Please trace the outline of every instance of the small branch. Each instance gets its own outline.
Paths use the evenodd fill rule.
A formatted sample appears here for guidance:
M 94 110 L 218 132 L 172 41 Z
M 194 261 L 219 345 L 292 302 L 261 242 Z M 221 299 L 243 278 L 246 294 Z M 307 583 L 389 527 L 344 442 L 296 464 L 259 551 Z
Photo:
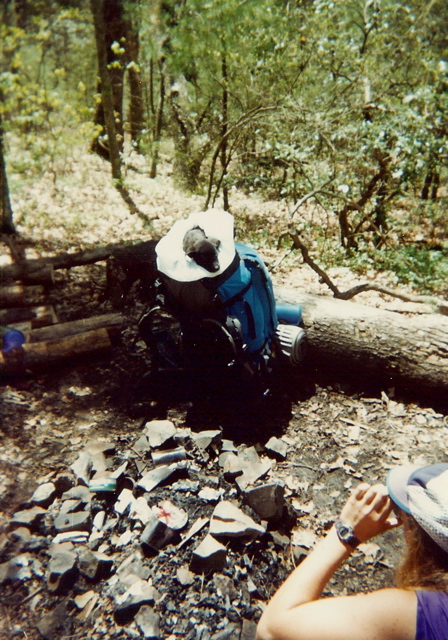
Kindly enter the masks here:
M 298 230 L 293 232 L 290 232 L 290 236 L 293 242 L 293 246 L 301 251 L 304 262 L 310 266 L 319 276 L 324 283 L 328 286 L 333 293 L 335 298 L 341 298 L 341 293 L 337 287 L 332 281 L 326 273 L 313 261 L 309 254 L 308 248 L 306 246 L 300 239 Z
M 438 313 L 448 316 L 448 302 L 438 298 L 427 296 L 417 296 L 408 294 L 376 284 L 370 283 L 359 284 L 344 292 L 340 291 L 330 278 L 327 273 L 320 268 L 311 257 L 307 248 L 300 238 L 298 230 L 296 230 L 288 232 L 293 242 L 293 247 L 300 250 L 304 261 L 307 264 L 318 274 L 320 278 L 332 291 L 335 298 L 343 300 L 348 300 L 365 291 L 375 291 L 409 302 L 420 304 L 428 304 L 436 307 Z
M 315 189 L 304 196 L 297 202 L 290 214 L 290 220 L 292 220 L 294 216 L 301 206 L 309 199 L 313 197 L 324 190 L 326 186 L 335 180 L 335 177 L 332 177 L 321 186 Z

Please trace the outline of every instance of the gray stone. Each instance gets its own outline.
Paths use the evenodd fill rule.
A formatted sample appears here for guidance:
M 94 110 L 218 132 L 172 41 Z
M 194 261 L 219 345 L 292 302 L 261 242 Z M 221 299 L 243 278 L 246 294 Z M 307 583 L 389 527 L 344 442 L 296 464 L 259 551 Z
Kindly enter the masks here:
M 239 640 L 241 632 L 241 625 L 236 623 L 231 623 L 226 625 L 225 629 L 218 632 L 211 637 L 211 640 Z
M 157 448 L 161 446 L 176 434 L 176 429 L 173 423 L 168 420 L 154 420 L 147 423 L 144 428 L 144 434 L 147 438 L 151 448 Z
M 16 545 L 16 551 L 18 546 L 20 548 L 29 542 L 32 536 L 30 530 L 25 527 L 19 527 L 12 531 L 9 537 Z
M 113 559 L 105 554 L 98 552 L 94 552 L 90 550 L 86 550 L 79 555 L 78 560 L 78 566 L 81 573 L 90 580 L 95 581 L 104 578 L 108 576 L 113 565 Z
M 84 504 L 81 500 L 76 500 L 70 499 L 72 500 L 66 500 L 62 502 L 59 512 L 61 514 L 73 513 L 83 508 Z
M 215 508 L 213 512 L 210 524 L 210 534 L 219 537 L 226 537 L 230 538 L 243 537 L 255 538 L 265 532 L 265 528 L 257 523 L 240 509 L 228 501 L 221 501 Z
M 68 500 L 80 500 L 84 504 L 90 504 L 91 500 L 92 500 L 92 496 L 89 490 L 86 486 L 82 485 L 78 485 L 71 488 L 62 494 L 61 498 L 63 501 Z
M 218 542 L 215 538 L 208 534 L 193 552 L 190 568 L 193 571 L 197 573 L 207 573 L 213 571 L 221 571 L 224 567 L 226 563 L 227 551 L 225 546 Z
M 29 528 L 33 530 L 37 529 L 40 523 L 44 517 L 46 515 L 47 511 L 41 507 L 37 506 L 32 508 L 20 511 L 15 513 L 11 521 L 11 526 L 24 526 Z
M 150 521 L 149 521 L 141 535 L 140 542 L 143 551 L 146 555 L 150 555 L 155 552 L 157 552 L 166 545 L 170 543 L 174 536 L 174 532 L 163 522 L 153 514 Z
M 52 482 L 48 482 L 43 484 L 36 488 L 30 501 L 35 505 L 46 508 L 53 502 L 56 496 L 56 487 Z
M 37 627 L 42 637 L 46 640 L 58 640 L 65 635 L 62 631 L 69 617 L 67 609 L 67 602 L 62 602 L 55 607 L 52 611 L 47 614 L 38 622 Z
M 251 620 L 243 619 L 241 633 L 240 640 L 255 640 L 256 636 L 257 624 Z
M 140 436 L 134 444 L 132 448 L 133 451 L 144 455 L 148 453 L 150 449 L 149 442 L 147 436 L 143 434 L 144 435 Z
M 283 460 L 286 458 L 288 448 L 288 444 L 283 440 L 273 436 L 268 441 L 265 446 L 266 450 L 272 452 L 276 458 Z
M 160 638 L 160 631 L 159 616 L 155 612 L 153 608 L 147 605 L 142 605 L 135 617 L 135 622 L 142 633 L 144 638 L 153 639 L 155 640 Z
M 78 512 L 65 514 L 63 513 L 59 514 L 55 519 L 53 524 L 58 533 L 63 533 L 77 531 L 91 531 L 91 516 L 89 511 L 80 511 Z
M 257 486 L 251 489 L 247 489 L 244 494 L 243 503 L 249 505 L 258 516 L 264 520 L 275 520 L 282 516 L 284 505 L 284 485 L 275 482 Z
M 195 579 L 195 575 L 185 566 L 177 568 L 176 575 L 177 579 L 181 585 L 186 586 L 192 585 Z
M 217 445 L 221 442 L 222 434 L 222 430 L 205 430 L 198 433 L 192 432 L 191 437 L 198 448 L 204 450 L 213 444 Z
M 54 484 L 58 495 L 62 494 L 70 489 L 75 486 L 76 482 L 74 477 L 72 473 L 66 472 L 60 472 L 54 480 Z
M 80 483 L 81 482 L 87 486 L 89 482 L 90 477 L 92 468 L 92 461 L 89 453 L 84 450 L 79 456 L 75 462 L 70 467 L 73 472 Z
M 121 515 L 130 511 L 134 507 L 136 500 L 134 497 L 133 492 L 129 489 L 123 489 L 120 493 L 117 501 L 114 506 L 115 512 Z
M 150 571 L 148 567 L 144 564 L 146 561 L 140 553 L 134 552 L 125 558 L 118 567 L 116 572 L 120 579 L 124 581 L 124 577 L 128 575 L 134 575 L 144 580 L 148 580 L 150 575 Z
M 138 483 L 137 486 L 147 492 L 151 491 L 160 484 L 165 481 L 173 475 L 178 469 L 177 464 L 166 466 L 160 466 L 150 471 L 141 478 Z
M 76 564 L 77 560 L 76 554 L 70 550 L 71 544 L 68 548 L 67 545 L 55 545 L 51 552 L 51 557 L 48 566 L 49 577 L 48 580 L 48 587 L 51 592 L 58 593 L 64 591 L 73 585 L 76 580 L 77 576 Z
M 88 441 L 85 447 L 85 449 L 89 454 L 93 456 L 99 453 L 104 455 L 108 454 L 111 455 L 115 453 L 116 447 L 114 443 L 97 439 L 93 439 Z
M 115 599 L 117 606 L 115 610 L 115 619 L 118 624 L 124 624 L 134 618 L 141 606 L 145 604 L 153 604 L 155 599 L 155 591 L 150 581 L 143 580 L 137 577 L 125 592 L 116 596 Z
M 221 454 L 218 459 L 219 463 L 222 468 L 224 476 L 227 480 L 232 480 L 243 473 L 243 463 L 240 459 L 238 455 L 231 451 L 229 451 Z

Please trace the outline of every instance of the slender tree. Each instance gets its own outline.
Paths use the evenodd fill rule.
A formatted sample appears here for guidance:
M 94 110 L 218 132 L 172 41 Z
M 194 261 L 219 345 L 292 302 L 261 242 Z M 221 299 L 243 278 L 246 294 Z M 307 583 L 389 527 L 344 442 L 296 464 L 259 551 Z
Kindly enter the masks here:
M 0 233 L 13 234 L 16 232 L 13 221 L 13 213 L 11 204 L 6 170 L 6 166 L 4 154 L 4 133 L 2 121 L 1 108 L 0 110 L 0 204 L 1 208 L 0 225 Z M 0 103 L 3 103 L 1 92 L 0 93 Z

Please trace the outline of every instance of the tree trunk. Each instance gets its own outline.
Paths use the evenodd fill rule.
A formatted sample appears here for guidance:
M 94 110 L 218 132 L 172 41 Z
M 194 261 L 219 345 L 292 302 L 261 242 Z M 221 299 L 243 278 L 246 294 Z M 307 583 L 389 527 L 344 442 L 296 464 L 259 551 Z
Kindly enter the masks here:
M 431 397 L 442 403 L 448 403 L 448 318 L 431 314 L 412 317 L 327 297 L 313 296 L 287 289 L 280 288 L 275 292 L 279 300 L 302 306 L 304 326 L 308 340 L 308 358 L 310 366 L 335 381 L 349 378 L 366 387 L 372 385 L 384 388 L 395 386 L 404 393 L 412 393 L 415 398 Z
M 0 216 L 0 233 L 9 234 L 13 234 L 16 232 L 13 221 L 13 213 L 11 204 L 8 184 L 7 180 L 6 165 L 4 155 L 4 134 L 1 115 L 1 109 L 0 111 L 0 205 L 1 209 Z M 0 103 L 4 100 L 0 90 Z
M 107 121 L 107 111 L 110 107 L 104 101 L 104 92 L 110 90 L 110 99 L 112 103 L 112 108 L 115 115 L 114 120 L 119 151 L 122 152 L 124 135 L 123 128 L 123 92 L 124 66 L 118 55 L 113 52 L 112 47 L 114 42 L 121 44 L 121 40 L 126 37 L 126 30 L 124 26 L 123 10 L 121 0 L 91 0 L 91 4 L 95 26 L 95 36 L 98 54 L 100 80 L 98 89 L 102 96 L 97 106 L 93 122 L 102 129 L 92 141 L 91 150 L 103 158 L 112 162 Z M 103 72 L 100 65 L 105 65 L 107 76 L 105 90 Z M 103 138 L 105 132 L 108 136 L 107 143 Z M 98 48 L 101 44 L 101 60 Z M 102 42 L 97 42 L 100 37 Z
M 107 136 L 107 147 L 112 170 L 112 176 L 116 181 L 121 183 L 122 178 L 120 153 L 121 149 L 117 135 L 121 131 L 122 123 L 118 122 L 118 132 L 115 117 L 115 110 L 113 84 L 108 67 L 108 49 L 107 24 L 105 21 L 105 0 L 91 0 L 90 3 L 94 21 L 95 39 L 97 51 L 98 65 L 99 74 L 101 82 L 101 93 L 104 119 Z
M 84 359 L 93 356 L 96 360 L 100 353 L 109 351 L 112 346 L 107 329 L 100 329 L 46 342 L 26 343 L 19 349 L 15 349 L 7 354 L 0 353 L 0 375 L 14 375 L 37 371 L 45 371 L 80 358 Z
M 140 137 L 144 128 L 144 105 L 141 73 L 138 65 L 140 44 L 138 31 L 132 20 L 128 20 L 128 24 L 126 48 L 126 59 L 128 63 L 129 103 L 129 130 L 132 142 L 135 149 L 139 150 Z

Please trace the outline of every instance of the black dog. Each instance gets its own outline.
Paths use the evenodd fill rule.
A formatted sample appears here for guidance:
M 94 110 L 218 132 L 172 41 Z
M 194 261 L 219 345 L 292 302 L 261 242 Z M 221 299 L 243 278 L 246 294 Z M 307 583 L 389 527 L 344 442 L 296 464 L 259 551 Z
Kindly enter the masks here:
M 207 236 L 201 227 L 195 226 L 185 234 L 183 241 L 183 251 L 200 266 L 212 273 L 219 271 L 220 267 L 218 256 L 218 250 L 220 246 L 220 240 Z

